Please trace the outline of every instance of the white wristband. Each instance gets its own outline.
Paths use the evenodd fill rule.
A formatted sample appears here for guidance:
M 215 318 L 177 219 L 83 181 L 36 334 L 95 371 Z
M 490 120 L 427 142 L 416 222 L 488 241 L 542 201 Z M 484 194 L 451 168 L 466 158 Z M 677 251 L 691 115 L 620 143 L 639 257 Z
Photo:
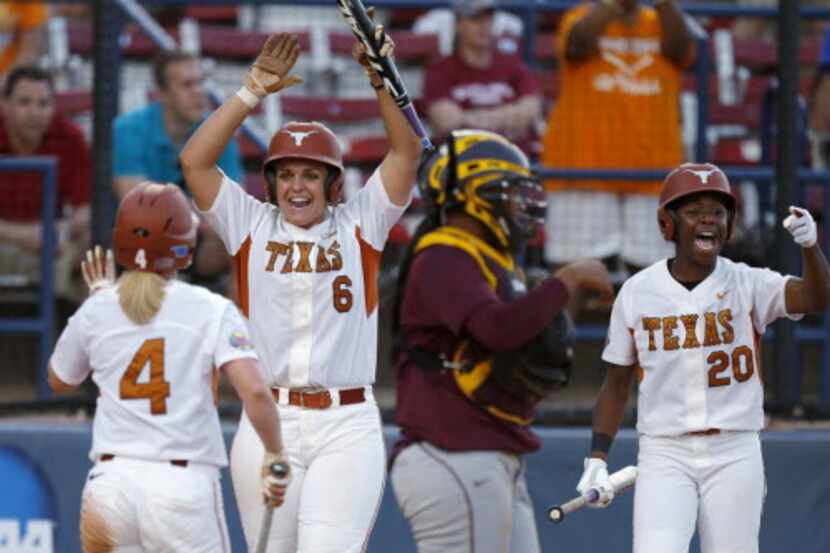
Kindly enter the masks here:
M 261 100 L 259 96 L 258 96 L 245 86 L 243 86 L 236 92 L 236 96 L 251 109 L 255 108 Z

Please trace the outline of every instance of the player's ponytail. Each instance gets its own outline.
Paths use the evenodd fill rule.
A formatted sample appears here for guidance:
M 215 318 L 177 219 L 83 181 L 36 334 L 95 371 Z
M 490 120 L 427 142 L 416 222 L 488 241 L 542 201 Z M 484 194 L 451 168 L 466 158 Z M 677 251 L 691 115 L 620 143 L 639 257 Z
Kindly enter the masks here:
M 143 325 L 148 323 L 153 319 L 160 309 L 165 296 L 165 288 L 168 281 L 157 273 L 138 271 L 125 271 L 118 281 L 119 304 L 129 319 L 136 324 Z

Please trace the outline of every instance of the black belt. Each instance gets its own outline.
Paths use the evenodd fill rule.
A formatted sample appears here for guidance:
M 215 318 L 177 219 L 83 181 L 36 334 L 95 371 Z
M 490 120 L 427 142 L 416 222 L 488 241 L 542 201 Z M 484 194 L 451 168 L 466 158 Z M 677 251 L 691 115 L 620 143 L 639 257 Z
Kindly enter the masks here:
M 171 460 L 168 462 L 172 465 L 180 467 L 187 467 L 189 463 L 187 460 Z M 113 460 L 116 456 L 112 454 L 103 454 L 99 457 L 99 461 L 105 462 Z

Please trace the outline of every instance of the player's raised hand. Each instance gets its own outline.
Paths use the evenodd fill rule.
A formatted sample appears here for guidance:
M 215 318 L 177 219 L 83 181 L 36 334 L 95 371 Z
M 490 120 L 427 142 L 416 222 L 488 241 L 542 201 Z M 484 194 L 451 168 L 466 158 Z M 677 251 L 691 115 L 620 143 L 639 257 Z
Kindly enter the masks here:
M 782 221 L 783 227 L 791 233 L 795 242 L 803 248 L 809 248 L 815 245 L 817 240 L 817 226 L 812 216 L 809 211 L 803 208 L 794 206 L 790 206 L 790 215 Z
M 301 77 L 288 74 L 294 66 L 299 56 L 300 49 L 297 36 L 292 34 L 284 33 L 270 35 L 245 77 L 245 86 L 259 98 L 303 82 Z
M 262 492 L 267 503 L 273 507 L 278 507 L 283 503 L 286 491 L 291 479 L 290 465 L 282 453 L 265 452 L 263 460 L 261 475 Z
M 115 282 L 115 267 L 114 258 L 112 250 L 107 249 L 105 254 L 101 246 L 97 245 L 93 249 L 87 250 L 85 259 L 81 263 L 81 268 L 84 280 L 89 288 L 90 295 L 94 294 L 98 290 L 112 286 Z
M 570 294 L 575 294 L 581 290 L 587 290 L 599 293 L 601 300 L 610 302 L 613 298 L 613 288 L 608 270 L 602 262 L 594 259 L 589 259 L 572 262 L 558 269 L 553 275 L 564 283 Z
M 379 74 L 376 68 L 372 65 L 365 46 L 360 41 L 356 41 L 352 50 L 352 57 L 362 65 L 373 84 L 378 80 L 382 79 L 382 75 Z M 383 25 L 375 25 L 375 42 L 381 44 L 380 50 L 378 52 L 378 57 L 382 58 L 386 57 L 393 58 L 395 46 L 394 42 L 388 34 L 384 30 Z
M 587 504 L 593 508 L 603 508 L 608 506 L 615 497 L 614 488 L 607 471 L 607 465 L 605 460 L 598 458 L 584 458 L 584 471 L 576 487 L 577 491 L 583 495 L 591 489 L 595 489 L 599 494 L 599 500 Z

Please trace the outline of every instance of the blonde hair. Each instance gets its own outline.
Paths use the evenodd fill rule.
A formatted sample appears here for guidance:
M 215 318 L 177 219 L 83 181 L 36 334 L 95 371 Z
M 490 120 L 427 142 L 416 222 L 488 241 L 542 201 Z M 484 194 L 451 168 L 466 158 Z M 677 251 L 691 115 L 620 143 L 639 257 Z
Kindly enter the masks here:
M 127 271 L 118 279 L 118 286 L 119 304 L 130 320 L 139 325 L 147 324 L 153 319 L 160 309 L 165 296 L 165 290 L 168 280 L 155 273 L 136 271 Z

